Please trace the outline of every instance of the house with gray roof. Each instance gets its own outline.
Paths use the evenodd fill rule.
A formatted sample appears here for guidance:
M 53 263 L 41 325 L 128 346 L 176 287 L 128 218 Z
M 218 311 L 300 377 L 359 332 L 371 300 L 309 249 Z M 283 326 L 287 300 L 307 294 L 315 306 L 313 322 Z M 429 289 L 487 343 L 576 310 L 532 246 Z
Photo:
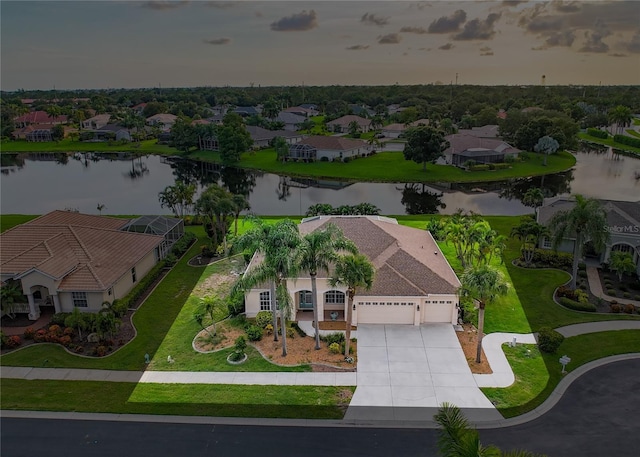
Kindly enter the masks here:
M 337 133 L 347 133 L 349 130 L 349 126 L 352 122 L 356 122 L 358 125 L 360 133 L 365 133 L 369 131 L 371 126 L 371 120 L 355 115 L 346 115 L 326 123 L 327 128 L 331 131 Z
M 458 133 L 456 134 L 448 135 L 444 138 L 449 142 L 449 146 L 444 152 L 445 163 L 460 166 L 469 161 L 473 161 L 478 164 L 484 164 L 504 162 L 507 157 L 518 157 L 520 150 L 497 138 L 486 138 L 464 133 Z
M 595 253 L 588 249 L 582 251 L 585 256 L 594 258 L 601 263 L 608 263 L 611 252 L 618 251 L 630 253 L 636 266 L 636 272 L 640 277 L 640 201 L 633 202 L 625 201 L 600 200 L 606 215 L 608 229 L 610 237 L 603 252 Z M 543 205 L 537 209 L 537 222 L 545 226 L 549 224 L 554 215 L 561 211 L 570 211 L 575 205 L 575 200 L 570 197 L 555 197 L 549 199 L 545 199 Z M 569 236 L 560 243 L 558 251 L 573 253 L 575 238 Z M 544 249 L 552 249 L 552 240 L 548 238 L 542 238 L 538 247 Z
M 288 159 L 293 160 L 315 161 L 317 160 L 328 161 L 343 160 L 347 158 L 362 157 L 372 153 L 372 146 L 366 142 L 361 140 L 341 137 L 325 136 L 311 136 L 302 140 L 295 144 L 290 145 Z
M 341 229 L 345 237 L 354 242 L 361 253 L 368 257 L 375 267 L 375 276 L 371 290 L 357 289 L 353 305 L 353 325 L 364 324 L 398 324 L 419 325 L 423 323 L 457 323 L 459 302 L 457 292 L 461 283 L 429 232 L 401 225 L 395 219 L 379 216 L 319 216 L 303 219 L 299 226 L 302 235 L 321 229 L 331 222 Z M 316 279 L 318 294 L 318 312 L 320 320 L 344 320 L 347 302 L 345 287 L 331 287 L 329 280 L 332 273 L 319 271 Z M 312 320 L 311 283 L 307 273 L 303 272 L 296 278 L 288 278 L 287 284 L 293 306 L 290 318 L 296 320 Z M 248 291 L 245 296 L 247 317 L 254 317 L 259 311 L 270 310 L 270 293 L 267 285 L 262 285 Z M 246 271 L 251 270 L 262 261 L 261 255 L 254 255 Z
M 253 141 L 254 148 L 264 148 L 269 147 L 273 139 L 277 137 L 283 137 L 288 144 L 295 144 L 299 142 L 303 139 L 303 135 L 294 131 L 282 130 L 270 130 L 257 126 L 246 126 L 245 128 L 249 133 Z
M 282 122 L 284 125 L 284 130 L 291 131 L 298 131 L 299 127 L 306 119 L 306 117 L 293 113 L 294 112 L 281 111 L 278 115 L 274 120 L 277 122 Z

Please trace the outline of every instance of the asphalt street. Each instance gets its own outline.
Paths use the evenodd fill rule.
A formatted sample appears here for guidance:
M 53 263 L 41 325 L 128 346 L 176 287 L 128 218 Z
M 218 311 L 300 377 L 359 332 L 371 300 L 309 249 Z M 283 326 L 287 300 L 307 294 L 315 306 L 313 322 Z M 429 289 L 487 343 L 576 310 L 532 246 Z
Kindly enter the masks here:
M 198 456 L 233 457 L 264 455 L 319 457 L 344 456 L 436 456 L 436 430 L 352 428 L 204 425 L 153 423 L 1 418 L 0 423 L 2 457 L 45 455 L 62 455 L 66 457 L 113 456 Z M 571 385 L 563 397 L 551 411 L 540 418 L 522 425 L 499 429 L 481 430 L 481 441 L 485 444 L 493 443 L 504 449 L 518 448 L 545 454 L 551 457 L 637 456 L 640 445 L 640 359 L 609 364 L 590 371 Z

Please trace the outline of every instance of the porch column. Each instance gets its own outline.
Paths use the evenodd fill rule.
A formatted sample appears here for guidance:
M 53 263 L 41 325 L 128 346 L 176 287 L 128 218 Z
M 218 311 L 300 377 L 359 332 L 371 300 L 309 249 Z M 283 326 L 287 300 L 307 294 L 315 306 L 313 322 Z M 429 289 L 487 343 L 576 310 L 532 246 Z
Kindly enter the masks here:
M 56 294 L 58 293 L 54 293 L 53 295 L 52 293 L 54 307 L 55 313 L 60 313 L 61 311 L 61 309 L 58 295 Z
M 608 262 L 611 251 L 612 246 L 608 244 L 605 247 L 605 249 L 603 257 L 601 258 L 601 262 Z
M 29 307 L 30 313 L 29 311 L 28 317 L 29 319 L 34 321 L 38 319 L 40 317 L 40 313 L 39 306 L 36 304 L 32 293 L 28 294 L 27 295 Z

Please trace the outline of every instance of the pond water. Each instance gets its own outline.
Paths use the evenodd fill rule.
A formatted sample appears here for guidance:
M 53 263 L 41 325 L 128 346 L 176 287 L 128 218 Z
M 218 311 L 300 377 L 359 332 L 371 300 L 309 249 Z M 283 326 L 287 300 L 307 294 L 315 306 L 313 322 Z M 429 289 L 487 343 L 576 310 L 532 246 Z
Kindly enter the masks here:
M 634 177 L 640 173 L 640 160 L 607 152 L 584 151 L 577 153 L 577 165 L 572 171 L 545 176 L 489 183 L 436 184 L 374 183 L 347 183 L 336 181 L 305 180 L 245 170 L 219 167 L 211 164 L 156 156 L 129 157 L 125 154 L 60 154 L 48 153 L 25 156 L 3 156 L 0 180 L 0 209 L 2 213 L 42 214 L 55 209 L 76 209 L 84 213 L 98 213 L 97 204 L 105 205 L 102 214 L 165 214 L 170 212 L 159 204 L 158 193 L 178 178 L 198 183 L 199 191 L 208 184 L 215 182 L 224 185 L 234 192 L 248 194 L 253 212 L 260 215 L 301 215 L 312 204 L 328 203 L 334 206 L 367 202 L 377 205 L 383 214 L 452 213 L 461 208 L 487 215 L 517 215 L 530 213 L 531 209 L 522 205 L 520 199 L 527 189 L 534 186 L 543 188 L 546 196 L 580 193 L 586 196 L 617 200 L 640 200 L 640 180 Z

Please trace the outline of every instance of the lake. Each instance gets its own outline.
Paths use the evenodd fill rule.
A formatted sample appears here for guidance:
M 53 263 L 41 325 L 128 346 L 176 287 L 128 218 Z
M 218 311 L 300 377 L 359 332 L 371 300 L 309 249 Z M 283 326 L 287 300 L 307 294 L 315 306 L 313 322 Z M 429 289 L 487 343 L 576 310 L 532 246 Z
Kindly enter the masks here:
M 246 170 L 227 168 L 222 169 L 216 165 L 152 155 L 132 158 L 124 154 L 62 154 L 46 153 L 27 156 L 3 156 L 0 179 L 0 209 L 2 213 L 42 214 L 55 209 L 76 209 L 84 213 L 98 213 L 97 204 L 106 205 L 101 214 L 168 214 L 168 210 L 159 205 L 158 193 L 178 178 L 198 183 L 199 191 L 209 183 L 217 182 L 238 193 L 248 193 L 253 213 L 260 215 L 301 215 L 312 204 L 328 203 L 334 206 L 367 202 L 377 205 L 383 214 L 452 213 L 460 208 L 486 215 L 518 215 L 530 213 L 531 209 L 522 205 L 520 199 L 527 189 L 534 186 L 543 188 L 547 197 L 575 193 L 603 199 L 640 200 L 640 180 L 634 177 L 640 173 L 640 160 L 607 152 L 586 151 L 576 153 L 577 163 L 573 170 L 546 176 L 488 183 L 440 184 L 372 183 L 351 183 L 299 179 Z

